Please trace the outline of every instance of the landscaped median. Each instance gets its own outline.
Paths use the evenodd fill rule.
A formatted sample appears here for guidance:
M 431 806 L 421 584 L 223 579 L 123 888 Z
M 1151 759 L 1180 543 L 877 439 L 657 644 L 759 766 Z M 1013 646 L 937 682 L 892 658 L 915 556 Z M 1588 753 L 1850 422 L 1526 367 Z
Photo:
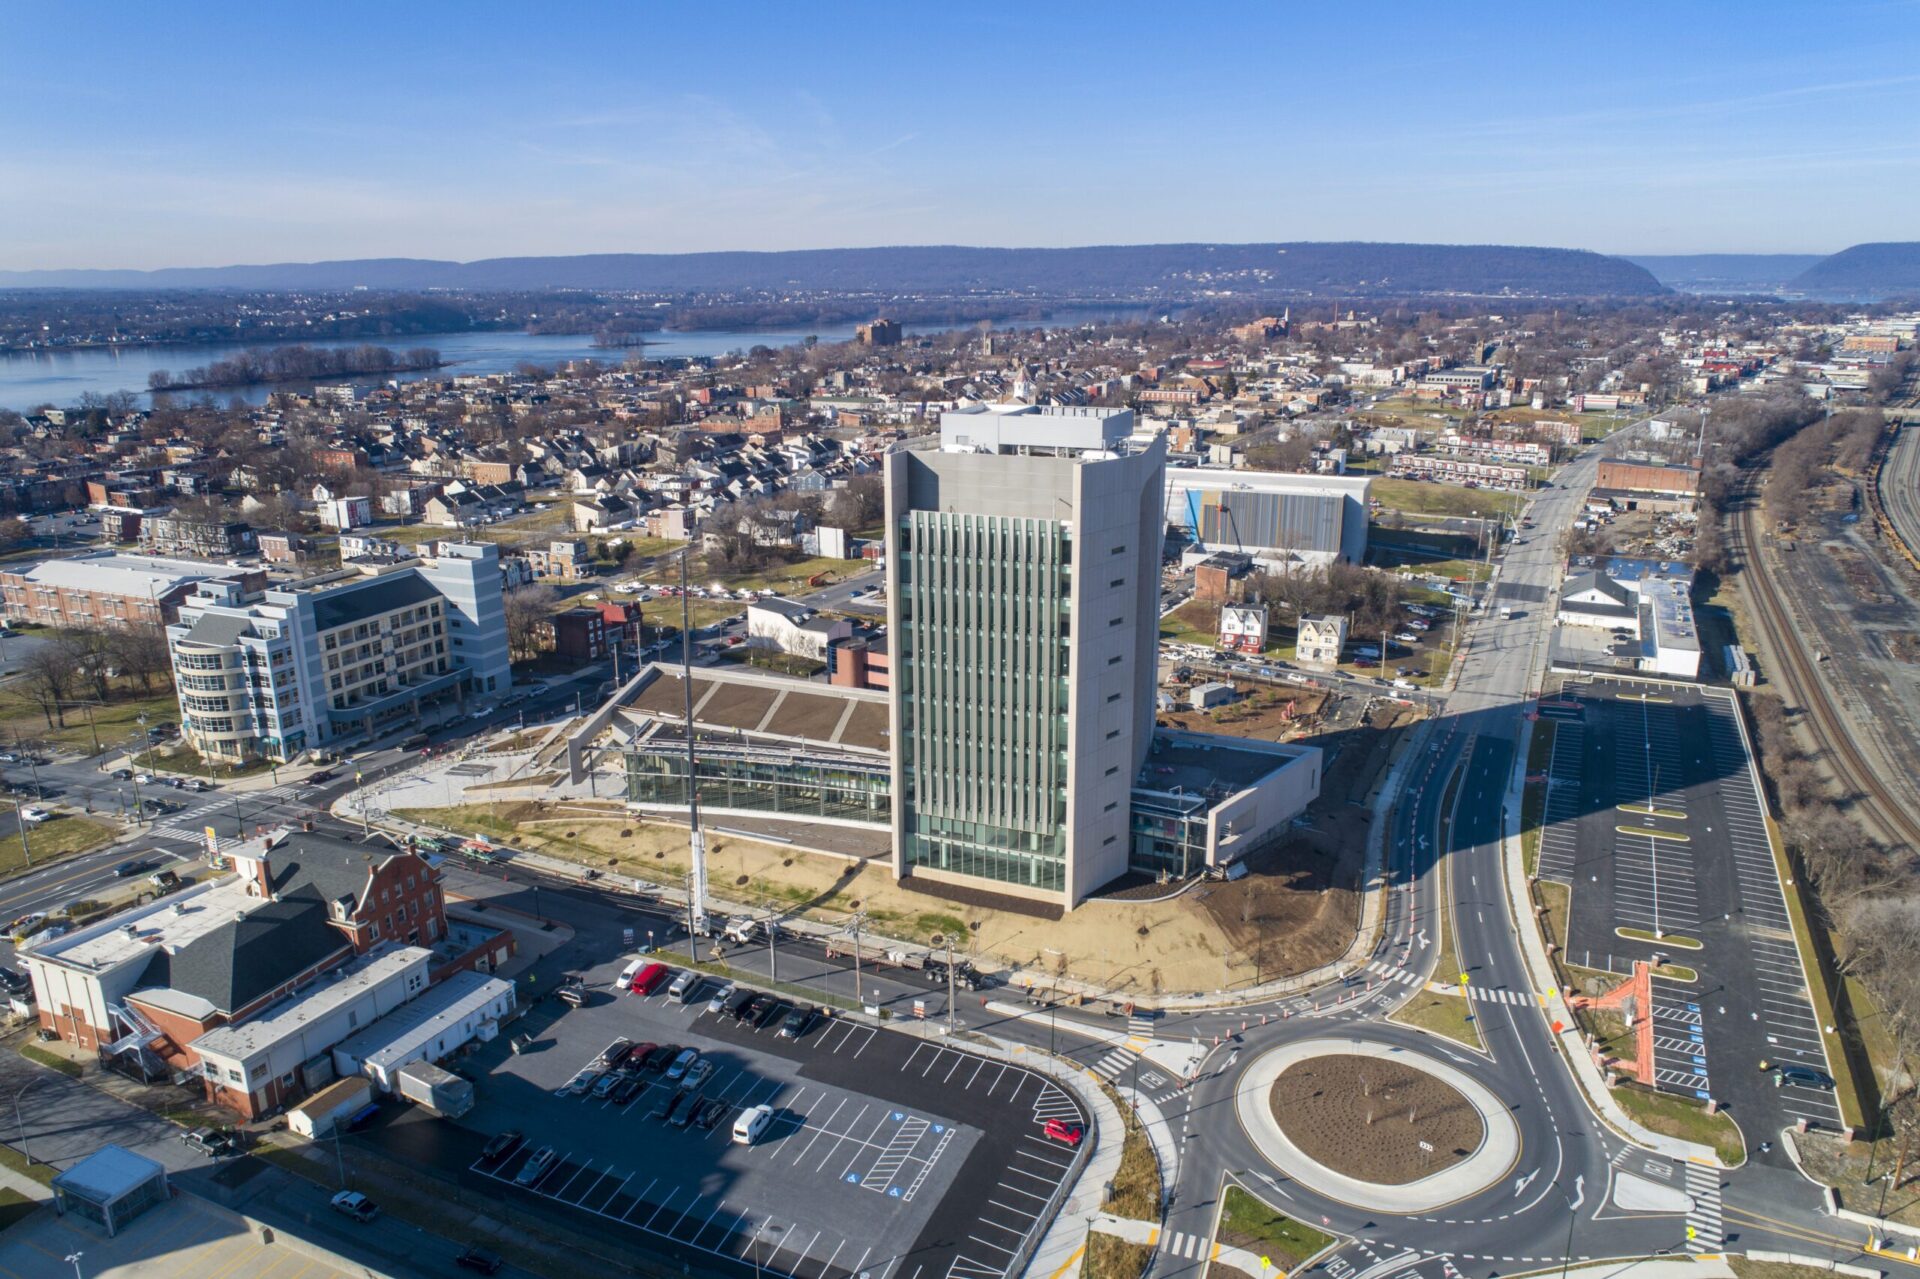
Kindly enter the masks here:
M 12 874 L 29 868 L 28 852 L 33 867 L 56 859 L 91 851 L 112 842 L 122 834 L 121 829 L 109 823 L 76 814 L 57 812 L 43 822 L 26 824 L 24 837 L 14 836 L 0 842 L 0 875 Z
M 1282 1275 L 1297 1269 L 1336 1243 L 1334 1236 L 1290 1217 L 1265 1203 L 1238 1185 L 1230 1185 L 1225 1188 L 1216 1227 L 1216 1242 L 1252 1252 Z

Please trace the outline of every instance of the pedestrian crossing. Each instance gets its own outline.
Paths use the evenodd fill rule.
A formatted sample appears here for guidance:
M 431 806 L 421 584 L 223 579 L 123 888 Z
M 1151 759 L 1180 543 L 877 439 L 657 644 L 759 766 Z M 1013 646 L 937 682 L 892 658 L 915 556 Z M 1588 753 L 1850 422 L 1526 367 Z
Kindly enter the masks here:
M 203 834 L 205 826 L 215 819 L 230 817 L 237 811 L 243 814 L 271 806 L 288 803 L 298 799 L 300 783 L 288 782 L 267 789 L 240 793 L 238 809 L 234 796 L 205 796 L 191 806 L 156 817 L 151 828 L 156 831 L 197 837 Z M 161 798 L 171 798 L 163 793 Z
M 1133 1066 L 1140 1056 L 1139 1049 L 1145 1046 L 1144 1040 L 1131 1039 L 1125 1043 L 1113 1047 L 1095 1063 L 1094 1071 L 1110 1082 L 1115 1080 Z
M 1522 1006 L 1532 1006 L 1535 1001 L 1531 993 L 1527 991 L 1473 985 L 1469 982 L 1465 992 L 1467 998 L 1480 1002 Z M 1425 984 L 1423 979 L 1406 971 L 1375 961 L 1366 965 L 1366 971 L 1386 980 L 1407 985 L 1419 986 Z
M 1686 1189 L 1693 1205 L 1687 1216 L 1687 1251 L 1691 1253 L 1720 1253 L 1723 1245 L 1723 1235 L 1719 1170 L 1705 1165 L 1689 1162 L 1685 1167 Z
M 1160 1244 L 1163 1249 L 1177 1257 L 1190 1260 L 1212 1259 L 1213 1249 L 1205 1236 L 1170 1230 L 1161 1235 Z

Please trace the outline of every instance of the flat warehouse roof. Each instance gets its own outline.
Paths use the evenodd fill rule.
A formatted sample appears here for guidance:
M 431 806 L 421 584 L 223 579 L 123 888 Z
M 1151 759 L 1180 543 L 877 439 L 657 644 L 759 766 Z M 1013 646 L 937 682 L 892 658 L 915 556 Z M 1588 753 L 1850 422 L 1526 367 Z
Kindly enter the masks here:
M 374 1023 L 370 1027 L 339 1045 L 339 1051 L 362 1063 L 384 1067 L 404 1057 L 464 1019 L 483 1010 L 502 994 L 512 994 L 512 984 L 502 979 L 470 970 L 455 974 Z

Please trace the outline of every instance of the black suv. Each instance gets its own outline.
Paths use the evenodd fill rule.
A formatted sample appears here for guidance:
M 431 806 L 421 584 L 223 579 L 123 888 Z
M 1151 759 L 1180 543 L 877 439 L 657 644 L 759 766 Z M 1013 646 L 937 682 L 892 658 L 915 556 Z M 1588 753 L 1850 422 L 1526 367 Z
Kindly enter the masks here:
M 749 1009 L 760 996 L 750 990 L 741 990 L 735 994 L 726 1006 L 725 1012 L 736 1021 L 744 1020 L 748 1014 Z

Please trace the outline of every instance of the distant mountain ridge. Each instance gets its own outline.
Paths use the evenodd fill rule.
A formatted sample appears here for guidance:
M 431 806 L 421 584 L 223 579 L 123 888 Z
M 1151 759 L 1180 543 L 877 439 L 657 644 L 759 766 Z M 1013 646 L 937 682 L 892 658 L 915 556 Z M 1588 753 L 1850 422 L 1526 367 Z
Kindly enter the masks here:
M 1788 286 L 1795 291 L 1830 297 L 1882 297 L 1905 293 L 1920 294 L 1920 242 L 1880 242 L 1855 245 L 1816 262 L 1796 276 Z
M 1585 250 L 1493 245 L 1438 245 L 1349 242 L 1183 244 L 1049 248 L 914 246 L 778 251 L 494 258 L 467 263 L 399 258 L 151 270 L 0 271 L 0 287 L 155 289 L 422 289 L 511 290 L 570 288 L 673 292 L 744 290 L 1011 292 L 1075 296 L 1135 293 L 1152 296 L 1188 296 L 1206 292 L 1380 296 L 1444 293 L 1603 297 L 1653 296 L 1667 291 L 1644 266 Z
M 1709 253 L 1681 255 L 1626 255 L 1624 259 L 1645 268 L 1667 287 L 1686 292 L 1772 293 L 1785 289 L 1789 281 L 1824 259 L 1821 254 L 1730 254 Z

